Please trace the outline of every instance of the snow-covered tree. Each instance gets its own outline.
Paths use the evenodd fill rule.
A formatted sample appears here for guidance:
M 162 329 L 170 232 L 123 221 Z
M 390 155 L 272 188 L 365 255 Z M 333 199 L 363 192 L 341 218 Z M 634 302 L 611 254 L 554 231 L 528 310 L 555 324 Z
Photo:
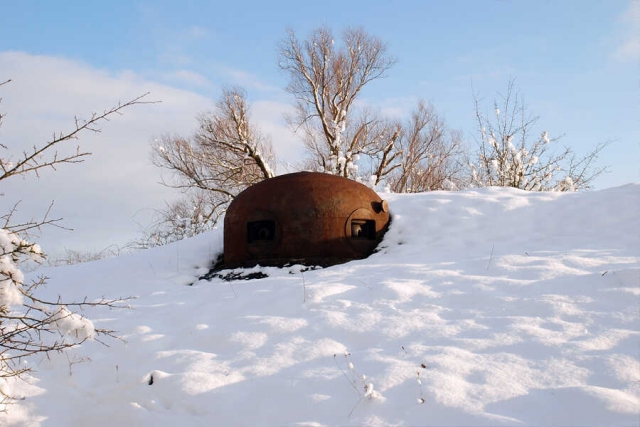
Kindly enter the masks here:
M 391 120 L 357 103 L 363 89 L 371 82 L 383 77 L 396 61 L 387 54 L 387 47 L 382 41 L 359 28 L 344 30 L 341 40 L 336 41 L 331 31 L 325 27 L 313 31 L 306 40 L 300 41 L 292 30 L 280 46 L 280 66 L 290 78 L 287 89 L 295 98 L 294 114 L 287 118 L 295 131 L 302 132 L 304 143 L 310 156 L 305 164 L 307 168 L 363 181 L 374 187 L 382 183 L 399 192 L 440 189 L 457 180 L 458 167 L 456 158 L 460 150 L 460 138 L 444 128 L 433 107 L 420 102 L 408 121 Z
M 462 158 L 464 151 L 460 132 L 450 129 L 439 116 L 432 105 L 420 102 L 407 121 L 398 126 L 399 132 L 395 149 L 399 155 L 396 163 L 397 167 L 390 171 L 387 183 L 393 192 L 406 193 L 456 189 L 461 185 L 463 165 Z
M 125 299 L 66 302 L 61 298 L 51 301 L 39 297 L 38 289 L 47 281 L 44 276 L 32 282 L 26 282 L 20 265 L 26 262 L 40 262 L 45 258 L 40 246 L 30 240 L 29 232 L 45 225 L 56 224 L 59 219 L 50 219 L 48 210 L 42 219 L 17 224 L 13 220 L 15 207 L 1 217 L 3 223 L 0 229 L 0 410 L 6 410 L 6 404 L 11 402 L 12 397 L 5 392 L 5 383 L 12 378 L 20 378 L 31 369 L 29 365 L 21 362 L 39 354 L 61 351 L 102 335 L 114 337 L 113 331 L 94 327 L 93 323 L 77 311 L 89 306 L 119 306 Z M 78 138 L 79 134 L 88 131 L 99 132 L 98 124 L 113 115 L 120 114 L 122 110 L 133 105 L 143 103 L 144 95 L 100 113 L 95 113 L 87 120 L 76 118 L 74 127 L 68 132 L 55 133 L 49 141 L 38 145 L 16 157 L 9 154 L 0 155 L 0 186 L 4 180 L 31 173 L 37 174 L 44 168 L 55 168 L 63 164 L 80 162 L 91 153 L 82 151 L 78 147 L 67 154 L 59 153 L 57 149 Z M 6 145 L 0 144 L 1 149 L 8 150 Z M 0 113 L 0 126 L 4 117 Z M 9 79 L 0 85 L 8 84 Z
M 225 211 L 226 207 L 235 196 L 250 185 L 274 176 L 275 159 L 269 139 L 261 134 L 258 128 L 251 124 L 250 113 L 245 91 L 237 87 L 224 89 L 214 112 L 203 114 L 198 118 L 199 126 L 192 138 L 186 138 L 167 134 L 154 142 L 152 156 L 155 165 L 173 173 L 173 180 L 163 182 L 169 186 L 179 189 L 188 194 L 186 198 L 167 206 L 165 210 L 159 211 L 158 218 L 141 242 L 145 246 L 154 246 L 192 236 L 212 227 Z
M 607 146 L 608 142 L 598 144 L 592 151 L 581 157 L 576 156 L 571 148 L 565 147 L 558 151 L 554 149 L 561 136 L 552 137 L 546 131 L 534 132 L 540 117 L 530 115 L 520 94 L 514 90 L 514 82 L 510 80 L 506 92 L 499 101 L 494 101 L 492 114 L 488 115 L 482 113 L 479 99 L 474 97 L 479 136 L 479 146 L 475 161 L 471 163 L 471 183 L 476 186 L 506 186 L 535 191 L 572 191 L 591 187 L 592 181 L 606 171 L 606 167 L 596 167 L 594 163 L 602 149 Z
M 356 111 L 356 101 L 363 88 L 369 83 L 384 76 L 395 60 L 387 55 L 386 44 L 361 29 L 348 29 L 343 32 L 342 39 L 337 44 L 331 31 L 327 27 L 314 30 L 306 40 L 300 41 L 291 29 L 280 47 L 279 65 L 289 76 L 288 90 L 295 98 L 295 113 L 288 118 L 294 130 L 303 132 L 304 143 L 310 155 L 314 169 L 341 176 L 355 178 L 358 173 L 357 159 L 362 155 L 369 155 L 377 148 L 382 151 L 389 144 L 374 143 L 376 136 L 381 135 L 381 122 L 366 111 Z

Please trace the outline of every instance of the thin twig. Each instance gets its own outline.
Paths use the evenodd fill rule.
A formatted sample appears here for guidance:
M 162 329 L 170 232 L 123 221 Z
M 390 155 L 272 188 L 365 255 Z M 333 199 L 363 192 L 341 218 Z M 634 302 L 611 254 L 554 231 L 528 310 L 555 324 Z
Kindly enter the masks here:
M 304 271 L 301 270 L 302 279 L 303 283 L 303 303 L 306 303 L 306 284 L 304 276 Z
M 487 266 L 486 270 L 488 271 L 491 263 L 494 251 L 495 244 L 494 246 L 493 244 L 489 260 Z

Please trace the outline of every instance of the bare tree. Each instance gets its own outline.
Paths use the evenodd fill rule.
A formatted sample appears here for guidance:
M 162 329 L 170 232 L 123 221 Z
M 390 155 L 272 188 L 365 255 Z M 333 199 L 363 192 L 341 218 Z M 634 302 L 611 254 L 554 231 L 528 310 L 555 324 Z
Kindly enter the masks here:
M 99 340 L 100 336 L 115 337 L 113 330 L 94 328 L 93 323 L 77 312 L 83 308 L 99 306 L 108 307 L 120 307 L 127 298 L 87 300 L 76 302 L 66 302 L 60 299 L 46 300 L 38 296 L 38 288 L 46 282 L 47 277 L 41 277 L 31 283 L 26 283 L 20 265 L 27 261 L 41 262 L 45 257 L 39 245 L 29 241 L 29 232 L 45 225 L 56 224 L 59 219 L 49 219 L 49 210 L 41 220 L 31 220 L 17 225 L 11 220 L 16 211 L 17 205 L 1 218 L 5 222 L 0 230 L 0 379 L 20 378 L 32 368 L 20 362 L 36 355 L 62 351 L 80 344 L 90 339 Z M 77 147 L 74 154 L 58 155 L 57 147 L 77 138 L 83 131 L 100 132 L 98 124 L 134 105 L 148 103 L 143 100 L 146 94 L 100 113 L 94 113 L 86 120 L 75 117 L 75 125 L 70 132 L 54 133 L 51 140 L 24 152 L 14 160 L 11 156 L 0 156 L 0 182 L 10 178 L 31 173 L 37 174 L 43 168 L 55 168 L 63 164 L 82 162 L 89 153 Z M 12 399 L 0 384 L 0 410 L 6 410 L 6 406 Z M 3 149 L 9 149 L 4 145 L 0 144 Z
M 144 239 L 154 246 L 156 241 L 162 244 L 188 237 L 213 226 L 224 212 L 229 202 L 240 192 L 250 185 L 274 176 L 272 166 L 275 160 L 270 141 L 251 123 L 249 108 L 244 90 L 235 87 L 224 89 L 213 113 L 203 114 L 199 117 L 199 127 L 191 139 L 173 135 L 166 135 L 154 143 L 152 158 L 155 165 L 172 172 L 175 180 L 163 183 L 189 194 L 185 199 L 168 206 L 166 210 L 159 212 L 159 218 Z
M 462 156 L 464 152 L 460 132 L 448 128 L 442 119 L 438 117 L 434 107 L 421 101 L 411 115 L 410 119 L 398 126 L 399 132 L 396 143 L 396 152 L 398 156 L 395 169 L 392 169 L 388 179 L 388 185 L 392 191 L 402 193 L 420 192 L 459 188 L 463 167 Z
M 360 154 L 371 154 L 373 150 L 372 128 L 380 127 L 374 119 L 368 119 L 366 112 L 359 115 L 354 111 L 356 99 L 366 84 L 383 76 L 396 61 L 387 55 L 387 48 L 380 40 L 361 29 L 348 29 L 342 33 L 342 43 L 337 47 L 332 32 L 324 27 L 312 32 L 308 39 L 302 42 L 298 40 L 294 32 L 289 30 L 288 37 L 280 46 L 280 66 L 289 76 L 288 91 L 295 96 L 295 114 L 288 118 L 294 129 L 303 130 L 305 144 L 317 168 L 326 172 L 346 177 L 355 177 L 357 170 L 355 164 Z M 389 145 L 379 144 L 383 148 Z
M 506 93 L 500 96 L 500 101 L 494 101 L 492 116 L 481 113 L 480 102 L 474 95 L 475 113 L 480 137 L 478 150 L 475 162 L 471 165 L 473 186 L 508 186 L 526 190 L 543 191 L 569 191 L 590 188 L 593 180 L 606 171 L 607 167 L 596 167 L 594 163 L 603 149 L 608 145 L 609 141 L 598 144 L 592 151 L 581 157 L 576 156 L 571 148 L 565 147 L 558 152 L 552 149 L 561 136 L 551 138 L 545 130 L 536 136 L 532 135 L 540 117 L 529 114 L 522 97 L 514 88 L 514 83 L 512 79 L 508 84 Z

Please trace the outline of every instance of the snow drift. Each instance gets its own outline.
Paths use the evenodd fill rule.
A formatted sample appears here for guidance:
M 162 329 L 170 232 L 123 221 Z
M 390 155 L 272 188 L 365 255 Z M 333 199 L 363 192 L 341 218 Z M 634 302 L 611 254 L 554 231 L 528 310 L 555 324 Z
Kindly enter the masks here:
M 26 382 L 5 383 L 4 389 L 20 398 L 0 419 L 2 425 L 63 426 L 164 425 L 276 425 L 299 426 L 368 425 L 639 425 L 640 409 L 640 183 L 586 193 L 531 193 L 505 188 L 406 195 L 386 195 L 394 220 L 377 253 L 368 258 L 324 269 L 302 271 L 301 265 L 287 268 L 255 268 L 270 277 L 245 281 L 198 280 L 222 249 L 222 233 L 219 229 L 186 241 L 129 256 L 36 272 L 51 277 L 45 292 L 67 298 L 137 296 L 130 311 L 91 310 L 85 313 L 97 326 L 118 330 L 125 341 L 89 342 L 73 350 L 30 362 L 35 370 Z

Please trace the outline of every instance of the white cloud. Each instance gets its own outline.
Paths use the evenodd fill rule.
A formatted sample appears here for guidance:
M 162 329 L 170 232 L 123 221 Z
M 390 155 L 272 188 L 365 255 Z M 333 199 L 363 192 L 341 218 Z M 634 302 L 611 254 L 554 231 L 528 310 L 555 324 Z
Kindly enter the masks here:
M 640 59 L 640 0 L 635 0 L 630 2 L 629 8 L 621 15 L 620 20 L 622 27 L 620 35 L 621 40 L 614 52 L 614 58 L 620 61 L 626 61 L 630 60 L 637 61 Z
M 174 81 L 180 83 L 184 83 L 195 86 L 207 87 L 212 85 L 210 81 L 206 77 L 201 74 L 188 70 L 179 70 L 166 74 L 164 77 L 169 81 Z
M 48 56 L 37 56 L 19 52 L 1 52 L 0 59 L 1 78 L 9 78 L 13 81 L 0 89 L 3 102 L 0 107 L 6 115 L 0 134 L 0 140 L 15 157 L 35 144 L 40 144 L 51 138 L 53 132 L 68 131 L 73 128 L 75 115 L 82 119 L 149 91 L 148 100 L 161 100 L 159 104 L 134 106 L 101 125 L 102 133 L 84 133 L 76 143 L 93 154 L 83 164 L 61 165 L 56 172 L 51 170 L 43 171 L 40 179 L 33 177 L 4 181 L 1 191 L 5 196 L 0 198 L 0 212 L 4 212 L 14 203 L 22 199 L 18 218 L 29 219 L 43 213 L 51 201 L 55 200 L 54 217 L 63 217 L 65 226 L 76 229 L 73 234 L 49 227 L 40 239 L 44 249 L 55 252 L 65 247 L 72 248 L 100 249 L 112 243 L 122 244 L 135 236 L 137 225 L 130 219 L 136 212 L 161 207 L 165 198 L 173 197 L 173 193 L 159 185 L 159 171 L 149 162 L 149 142 L 152 136 L 167 132 L 190 133 L 195 126 L 195 114 L 210 107 L 210 101 L 198 95 L 148 81 L 131 72 L 124 72 L 114 75 L 79 62 Z M 73 142 L 60 150 L 74 150 L 76 146 Z
M 209 32 L 207 29 L 200 26 L 194 25 L 189 28 L 186 32 L 187 36 L 192 39 L 203 39 L 208 37 L 209 36 Z
M 176 191 L 160 186 L 160 170 L 151 164 L 149 143 L 155 137 L 168 133 L 190 135 L 197 125 L 196 115 L 213 108 L 214 101 L 198 94 L 148 80 L 129 70 L 113 73 L 91 67 L 84 63 L 57 57 L 32 55 L 22 52 L 0 52 L 0 80 L 12 79 L 11 83 L 0 87 L 0 109 L 6 116 L 0 129 L 0 140 L 16 158 L 24 150 L 48 140 L 54 132 L 72 130 L 75 116 L 82 118 L 129 100 L 143 93 L 150 92 L 148 99 L 162 101 L 157 104 L 131 107 L 101 126 L 102 132 L 82 134 L 77 144 L 94 154 L 81 164 L 60 166 L 57 171 L 44 171 L 39 179 L 32 177 L 4 181 L 0 193 L 0 214 L 5 213 L 14 203 L 22 199 L 18 219 L 29 219 L 45 212 L 51 201 L 55 200 L 53 217 L 64 217 L 64 225 L 74 229 L 72 233 L 49 227 L 38 240 L 46 252 L 60 252 L 65 248 L 85 250 L 99 250 L 115 243 L 121 245 L 138 236 L 140 228 L 135 221 L 147 226 L 154 209 L 162 208 L 165 200 L 179 197 Z M 291 107 L 285 104 L 266 100 L 253 102 L 253 118 L 264 133 L 271 135 L 275 150 L 285 162 L 296 163 L 302 151 L 282 119 L 282 113 Z M 199 75 L 186 70 L 181 76 L 198 80 Z M 75 150 L 76 144 L 72 143 L 66 149 Z
M 232 84 L 241 86 L 247 89 L 254 89 L 264 91 L 280 91 L 280 88 L 270 85 L 262 81 L 259 76 L 245 71 L 226 66 L 220 66 L 216 66 L 216 70 L 230 80 Z
M 270 136 L 279 161 L 276 173 L 281 174 L 295 171 L 295 167 L 300 161 L 304 155 L 304 147 L 298 138 L 289 128 L 284 119 L 284 114 L 292 112 L 292 106 L 281 102 L 263 100 L 252 103 L 252 118 L 260 128 L 264 135 Z

